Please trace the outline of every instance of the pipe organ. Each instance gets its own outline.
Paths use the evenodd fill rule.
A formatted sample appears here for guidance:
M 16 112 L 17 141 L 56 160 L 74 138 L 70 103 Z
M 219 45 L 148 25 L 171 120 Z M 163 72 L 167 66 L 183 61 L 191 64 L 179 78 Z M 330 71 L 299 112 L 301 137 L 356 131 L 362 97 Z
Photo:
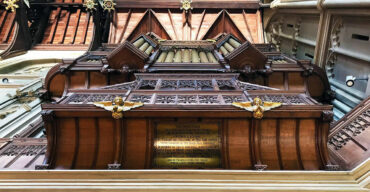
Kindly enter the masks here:
M 54 85 L 63 77 L 68 79 L 63 90 L 59 90 L 63 95 L 58 102 L 43 105 L 43 117 L 47 133 L 48 145 L 45 164 L 48 168 L 84 169 L 120 168 L 125 169 L 197 168 L 204 169 L 312 170 L 325 169 L 330 166 L 327 151 L 327 140 L 332 107 L 316 101 L 325 98 L 328 92 L 327 79 L 318 68 L 305 61 L 298 61 L 280 54 L 268 45 L 259 44 L 255 46 L 247 41 L 242 41 L 230 34 L 222 34 L 208 40 L 184 41 L 163 40 L 150 33 L 140 35 L 131 41 L 127 41 L 116 47 L 103 47 L 103 52 L 92 52 L 70 63 L 65 74 L 71 76 L 61 76 L 56 69 L 52 69 L 46 77 L 45 84 L 50 95 L 57 96 Z M 92 74 L 91 69 L 99 70 Z

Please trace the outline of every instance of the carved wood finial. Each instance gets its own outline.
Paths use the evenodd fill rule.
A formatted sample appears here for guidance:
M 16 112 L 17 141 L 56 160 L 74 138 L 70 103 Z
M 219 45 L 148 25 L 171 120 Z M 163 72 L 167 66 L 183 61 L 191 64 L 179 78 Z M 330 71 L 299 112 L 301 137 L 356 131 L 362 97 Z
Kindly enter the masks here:
M 327 164 L 329 165 L 325 165 L 325 170 L 330 171 L 338 171 L 340 169 L 339 165 L 337 165 Z
M 121 168 L 121 164 L 115 163 L 111 164 L 108 164 L 108 169 L 111 170 L 119 170 Z
M 262 164 L 255 164 L 254 166 L 255 170 L 262 171 L 263 171 L 269 166 Z

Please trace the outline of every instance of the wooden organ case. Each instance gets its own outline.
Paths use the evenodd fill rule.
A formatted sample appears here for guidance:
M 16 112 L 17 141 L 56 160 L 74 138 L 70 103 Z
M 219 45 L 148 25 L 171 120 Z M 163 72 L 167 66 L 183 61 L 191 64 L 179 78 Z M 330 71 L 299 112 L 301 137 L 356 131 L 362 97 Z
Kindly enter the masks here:
M 252 45 L 249 41 L 242 42 L 232 34 L 221 34 L 212 40 L 192 41 L 179 41 L 163 40 L 152 34 L 143 34 L 132 40 L 115 47 L 104 46 L 106 51 L 90 52 L 72 62 L 65 62 L 49 72 L 45 84 L 49 97 L 59 97 L 56 103 L 44 104 L 42 114 L 46 129 L 48 145 L 44 167 L 60 169 L 141 169 L 170 168 L 288 170 L 309 170 L 328 169 L 333 167 L 328 157 L 327 144 L 329 124 L 332 119 L 332 106 L 323 104 L 317 101 L 325 101 L 325 95 L 329 90 L 326 77 L 322 75 L 322 70 L 305 61 L 298 61 L 282 55 L 266 44 Z M 95 102 L 111 102 L 118 96 L 124 101 L 141 102 L 143 106 L 122 113 L 123 118 L 112 118 L 112 112 L 95 106 Z M 255 98 L 259 98 L 264 102 L 282 103 L 280 107 L 264 112 L 261 119 L 255 118 L 252 112 L 235 107 L 231 103 L 253 102 Z M 61 79 L 65 81 L 64 86 L 60 91 L 56 84 Z M 90 85 L 84 87 L 78 86 L 80 81 Z M 94 81 L 100 86 L 91 86 Z M 85 76 L 81 77 L 73 73 L 79 73 Z M 117 77 L 121 76 L 114 81 L 111 76 Z M 310 86 L 317 86 L 314 90 Z

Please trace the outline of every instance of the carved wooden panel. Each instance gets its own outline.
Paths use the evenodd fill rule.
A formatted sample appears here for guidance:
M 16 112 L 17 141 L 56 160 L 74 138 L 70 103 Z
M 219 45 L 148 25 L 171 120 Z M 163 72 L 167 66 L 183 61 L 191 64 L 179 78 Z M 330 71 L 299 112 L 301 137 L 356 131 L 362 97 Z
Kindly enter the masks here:
M 5 145 L 0 145 L 0 169 L 35 169 L 36 166 L 42 164 L 45 156 L 46 150 L 46 139 L 44 138 L 37 139 L 29 138 L 18 138 L 14 139 L 9 139 Z
M 321 118 L 322 112 L 318 105 L 316 109 L 306 106 L 297 107 L 293 109 L 288 107 L 277 111 L 272 111 L 262 120 L 257 120 L 250 118 L 247 112 L 228 107 L 217 109 L 217 107 L 207 108 L 208 113 L 204 113 L 198 106 L 192 107 L 192 111 L 185 111 L 174 108 L 155 108 L 148 106 L 151 110 L 140 109 L 124 113 L 125 119 L 114 120 L 109 112 L 95 108 L 90 105 L 81 105 L 72 109 L 67 105 L 60 105 L 55 111 L 52 120 L 47 122 L 49 140 L 52 141 L 54 137 L 49 134 L 56 133 L 57 143 L 50 146 L 50 155 L 48 159 L 49 168 L 85 169 L 108 168 L 108 164 L 120 164 L 123 169 L 134 169 L 155 168 L 153 163 L 155 156 L 155 122 L 177 122 L 181 124 L 193 122 L 200 125 L 211 122 L 216 118 L 220 125 L 219 129 L 221 137 L 221 168 L 230 169 L 254 169 L 261 165 L 267 165 L 267 169 L 290 170 L 308 170 L 325 169 L 327 157 L 325 155 L 325 134 L 326 130 L 324 125 L 329 124 Z M 53 105 L 43 106 L 50 109 Z M 182 106 L 182 110 L 190 106 Z M 316 137 L 320 134 L 324 137 Z M 213 100 L 208 98 L 207 102 Z M 90 113 L 85 113 L 86 109 Z
M 370 129 L 370 97 L 368 97 L 350 112 L 341 119 L 334 124 L 331 130 L 329 137 L 329 148 L 332 159 L 344 169 L 352 169 L 365 160 L 370 157 L 369 149 L 370 147 L 369 141 Z
M 114 14 L 110 27 L 110 33 L 108 43 L 121 43 L 125 40 L 131 40 L 141 33 L 153 32 L 163 39 L 180 40 L 198 40 L 212 38 L 221 33 L 231 33 L 243 41 L 248 40 L 253 43 L 263 43 L 263 33 L 260 12 L 250 12 L 241 9 L 228 11 L 224 10 L 202 9 L 194 9 L 189 14 L 185 14 L 178 9 L 147 9 L 149 10 L 136 9 L 130 8 L 132 9 L 118 9 Z

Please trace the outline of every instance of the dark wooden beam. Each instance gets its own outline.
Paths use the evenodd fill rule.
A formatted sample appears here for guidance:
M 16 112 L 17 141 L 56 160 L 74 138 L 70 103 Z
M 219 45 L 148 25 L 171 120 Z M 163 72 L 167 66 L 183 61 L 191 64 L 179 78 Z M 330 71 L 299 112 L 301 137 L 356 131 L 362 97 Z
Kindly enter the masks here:
M 1 32 L 4 25 L 5 25 L 5 21 L 8 15 L 8 11 L 5 11 L 5 9 L 2 13 L 2 15 L 0 19 L 0 32 Z
M 177 29 L 174 25 L 174 24 L 171 11 L 170 10 L 169 8 L 168 11 L 168 16 L 170 19 L 171 25 L 175 34 L 176 38 L 176 40 L 180 40 L 179 39 L 178 33 L 176 29 Z
M 119 38 L 119 42 L 122 42 L 122 40 L 127 29 L 128 24 L 130 20 L 132 13 L 132 9 L 129 9 L 127 18 L 126 19 L 125 24 L 123 28 L 122 32 Z
M 200 23 L 195 37 L 195 40 L 199 39 L 198 38 L 199 33 L 204 20 L 205 15 L 206 11 L 206 9 L 204 9 L 202 13 L 202 15 Z
M 253 41 L 253 39 L 251 35 L 251 31 L 248 24 L 247 19 L 247 17 L 244 9 L 242 10 L 243 16 L 243 17 L 245 24 L 247 28 L 248 33 L 248 37 L 246 37 L 248 41 L 254 42 Z
M 74 34 L 72 38 L 71 44 L 74 44 L 76 38 L 79 25 L 81 14 L 81 9 L 77 9 L 77 14 L 76 12 L 77 18 L 77 23 L 75 29 L 74 27 L 74 31 L 73 34 Z
M 10 26 L 7 28 L 3 38 L 2 39 L 2 43 L 6 43 L 8 40 L 11 34 L 13 28 L 15 24 L 15 20 L 16 22 L 15 18 L 16 14 L 11 14 L 10 22 L 11 22 Z
M 60 41 L 60 42 L 57 43 L 61 44 L 65 43 L 64 42 L 68 27 L 69 27 L 69 23 L 71 14 L 71 11 L 67 11 L 66 15 L 64 16 L 67 17 L 66 20 L 64 28 L 64 33 L 63 31 L 62 37 Z
M 79 43 L 81 44 L 85 44 L 87 34 L 90 21 L 90 12 L 87 12 L 86 17 L 86 21 L 83 27 L 84 32 L 83 30 L 82 41 Z
M 29 29 L 27 15 L 26 10 L 26 6 L 23 2 L 19 3 L 19 7 L 14 15 L 15 15 L 15 22 L 13 27 L 15 27 L 14 31 L 14 35 L 12 39 L 12 41 L 6 50 L 0 54 L 0 58 L 5 58 L 13 56 L 18 54 L 23 53 L 31 48 L 32 40 L 32 38 Z
M 60 7 L 58 8 L 57 9 L 55 17 L 55 21 L 52 26 L 47 42 L 49 44 L 51 44 L 53 41 L 55 34 L 58 23 L 59 17 L 60 17 L 61 9 Z

